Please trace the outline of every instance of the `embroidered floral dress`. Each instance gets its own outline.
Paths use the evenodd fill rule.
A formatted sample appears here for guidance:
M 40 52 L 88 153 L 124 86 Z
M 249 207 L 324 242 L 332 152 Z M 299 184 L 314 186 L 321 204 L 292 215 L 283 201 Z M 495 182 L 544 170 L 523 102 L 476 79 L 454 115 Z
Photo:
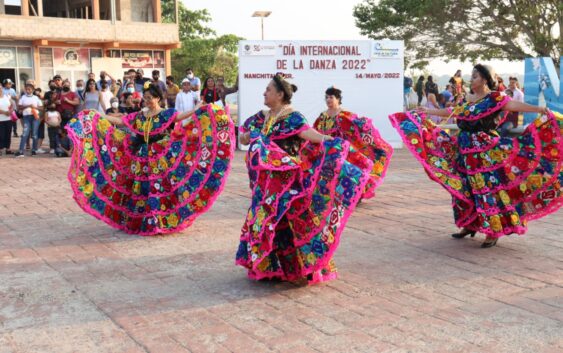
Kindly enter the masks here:
M 401 135 L 406 146 L 422 164 L 430 178 L 442 185 L 452 196 L 455 222 L 458 227 L 462 227 L 496 237 L 513 233 L 524 234 L 527 229 L 527 222 L 554 212 L 561 207 L 563 199 L 563 145 L 562 138 L 563 120 L 551 113 L 540 117 L 530 124 L 522 135 L 515 137 L 501 137 L 496 130 L 501 121 L 498 117 L 501 110 L 511 98 L 497 92 L 493 92 L 477 102 L 465 102 L 455 107 L 453 114 L 461 131 L 457 136 L 450 136 L 419 112 L 414 111 L 390 115 L 391 122 Z
M 80 207 L 88 213 L 114 227 L 129 233 L 143 235 L 153 235 L 180 231 L 188 226 L 197 217 L 209 209 L 223 188 L 230 166 L 230 161 L 234 153 L 234 126 L 227 113 L 216 105 L 207 105 L 199 110 L 190 118 L 174 124 L 178 112 L 173 109 L 164 110 L 152 118 L 147 118 L 140 112 L 130 114 L 122 118 L 126 129 L 117 128 L 94 111 L 83 111 L 66 127 L 74 144 L 74 149 L 68 177 L 74 192 L 74 198 Z
M 246 160 L 252 192 L 252 202 L 245 221 L 236 258 L 236 263 L 247 268 L 249 277 L 253 279 L 272 278 L 294 281 L 304 278 L 313 283 L 336 278 L 336 269 L 332 260 L 333 253 L 337 249 L 342 230 L 361 196 L 373 167 L 372 162 L 359 153 L 351 150 L 348 142 L 340 139 L 314 144 L 301 139 L 297 134 L 310 128 L 301 113 L 293 112 L 268 124 L 264 113 L 260 112 L 246 121 L 242 130 L 250 132 L 251 141 Z
M 367 199 L 375 196 L 375 189 L 382 184 L 392 156 L 393 148 L 382 138 L 370 119 L 365 117 L 360 117 L 348 111 L 342 111 L 333 118 L 326 112 L 321 113 L 313 125 L 315 129 L 324 134 L 341 138 L 350 142 L 352 147 L 364 155 L 373 162 L 373 167 L 370 174 L 370 179 L 366 187 L 363 197 Z

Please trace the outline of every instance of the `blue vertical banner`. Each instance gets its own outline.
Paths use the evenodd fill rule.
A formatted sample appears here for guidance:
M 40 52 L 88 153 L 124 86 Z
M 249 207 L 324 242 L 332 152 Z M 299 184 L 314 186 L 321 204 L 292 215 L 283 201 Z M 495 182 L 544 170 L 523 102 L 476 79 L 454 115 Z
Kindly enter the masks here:
M 534 105 L 544 105 L 554 111 L 563 112 L 563 82 L 558 75 L 553 60 L 549 57 L 541 58 L 528 58 L 525 60 L 524 95 L 524 99 L 526 103 Z M 524 123 L 527 124 L 531 122 L 537 117 L 537 113 L 524 113 Z M 563 60 L 560 65 L 560 72 L 563 72 Z

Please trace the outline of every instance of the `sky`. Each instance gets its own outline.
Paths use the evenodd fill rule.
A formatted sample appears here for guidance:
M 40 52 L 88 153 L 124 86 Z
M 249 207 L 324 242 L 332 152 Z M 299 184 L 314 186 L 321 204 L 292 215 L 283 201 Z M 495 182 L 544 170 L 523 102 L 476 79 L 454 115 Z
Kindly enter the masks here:
M 266 40 L 364 40 L 369 38 L 361 35 L 359 30 L 355 25 L 353 14 L 353 7 L 363 1 L 360 0 L 197 0 L 181 0 L 189 9 L 207 9 L 212 17 L 210 25 L 219 35 L 226 34 L 234 34 L 249 40 L 259 40 L 261 35 L 260 24 L 260 19 L 251 17 L 254 11 L 272 11 L 271 15 L 264 19 L 264 36 Z M 471 64 L 454 61 L 447 63 L 436 59 L 429 66 L 428 71 L 436 75 L 453 74 L 457 69 L 461 69 L 468 74 L 471 70 Z M 492 65 L 499 74 L 524 73 L 524 62 L 493 61 L 485 63 Z

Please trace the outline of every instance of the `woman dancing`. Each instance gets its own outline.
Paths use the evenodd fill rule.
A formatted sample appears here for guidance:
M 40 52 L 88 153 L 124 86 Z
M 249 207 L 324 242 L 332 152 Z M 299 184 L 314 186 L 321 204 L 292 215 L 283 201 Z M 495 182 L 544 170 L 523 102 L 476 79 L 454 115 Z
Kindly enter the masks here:
M 325 92 L 325 101 L 328 109 L 319 116 L 314 124 L 314 128 L 321 133 L 329 135 L 333 137 L 338 137 L 350 142 L 351 146 L 364 155 L 374 164 L 370 174 L 370 179 L 362 197 L 365 199 L 372 198 L 375 194 L 375 189 L 382 183 L 388 168 L 393 151 L 392 147 L 383 139 L 369 118 L 361 117 L 348 111 L 342 110 L 342 91 L 334 87 L 330 87 Z
M 360 153 L 352 151 L 348 142 L 320 134 L 308 125 L 305 117 L 290 106 L 291 98 L 298 88 L 286 80 L 281 74 L 277 74 L 268 85 L 264 94 L 264 103 L 270 110 L 258 113 L 245 121 L 240 142 L 251 145 L 246 159 L 252 192 L 252 202 L 243 227 L 238 251 L 236 257 L 236 263 L 247 268 L 249 279 L 274 279 L 287 281 L 315 283 L 336 278 L 336 270 L 332 258 L 347 220 L 361 197 L 373 166 L 372 162 Z
M 102 115 L 94 111 L 83 111 L 67 127 L 74 145 L 74 151 L 68 177 L 74 192 L 74 199 L 86 212 L 116 228 L 132 234 L 151 235 L 178 232 L 190 225 L 194 219 L 209 209 L 222 190 L 230 167 L 230 161 L 234 152 L 234 126 L 227 113 L 215 105 L 208 105 L 192 111 L 179 113 L 174 109 L 165 110 L 159 107 L 164 95 L 157 86 L 148 83 L 144 90 L 145 110 L 120 117 Z
M 482 247 L 487 248 L 495 245 L 499 237 L 513 233 L 524 234 L 527 229 L 527 222 L 555 212 L 562 204 L 563 163 L 562 120 L 544 107 L 538 107 L 511 100 L 507 95 L 494 91 L 496 82 L 495 75 L 491 68 L 479 64 L 474 67 L 470 83 L 472 91 L 461 104 L 449 109 L 414 111 L 390 115 L 391 122 L 401 135 L 405 144 L 423 166 L 429 176 L 452 194 L 455 224 L 463 230 L 451 236 L 455 238 L 462 238 L 468 235 L 474 236 L 478 231 L 487 235 Z M 503 120 L 501 112 L 535 112 L 543 114 L 529 125 L 522 135 L 515 137 L 501 137 L 496 130 Z M 429 120 L 427 114 L 446 117 L 454 116 L 461 131 L 457 136 L 450 136 Z

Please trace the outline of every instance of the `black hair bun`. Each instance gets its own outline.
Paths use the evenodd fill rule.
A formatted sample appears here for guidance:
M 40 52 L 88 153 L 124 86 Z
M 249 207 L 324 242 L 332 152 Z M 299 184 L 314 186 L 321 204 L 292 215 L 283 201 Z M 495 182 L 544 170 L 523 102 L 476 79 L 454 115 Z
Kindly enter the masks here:
M 293 93 L 297 92 L 298 88 L 295 84 L 291 84 L 291 86 Z

